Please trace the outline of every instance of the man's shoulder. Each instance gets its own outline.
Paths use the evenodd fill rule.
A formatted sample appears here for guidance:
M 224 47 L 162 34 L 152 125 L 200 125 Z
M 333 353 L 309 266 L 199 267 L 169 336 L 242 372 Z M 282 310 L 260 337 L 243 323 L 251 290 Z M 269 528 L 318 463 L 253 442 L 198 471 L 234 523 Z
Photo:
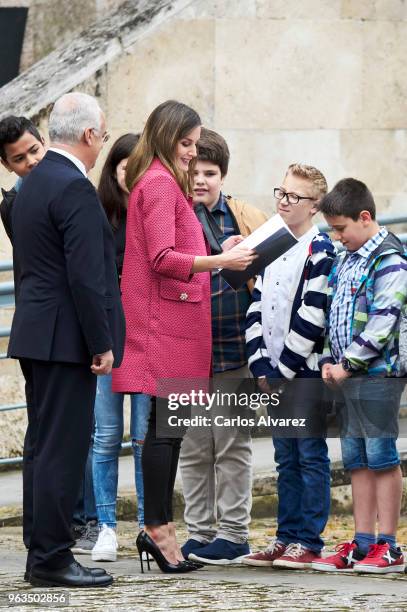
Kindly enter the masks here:
M 18 193 L 18 196 L 22 195 L 23 197 L 30 195 L 32 188 L 43 189 L 43 186 L 47 186 L 48 190 L 59 191 L 71 183 L 86 184 L 90 183 L 89 179 L 77 168 L 67 160 L 69 164 L 61 163 L 55 163 L 54 159 L 45 156 L 33 170 L 25 178 Z

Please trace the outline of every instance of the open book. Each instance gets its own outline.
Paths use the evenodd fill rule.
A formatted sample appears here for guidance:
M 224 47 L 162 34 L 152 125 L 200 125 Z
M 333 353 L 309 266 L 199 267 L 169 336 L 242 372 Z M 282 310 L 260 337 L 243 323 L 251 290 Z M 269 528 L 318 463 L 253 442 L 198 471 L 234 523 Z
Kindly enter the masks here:
M 268 265 L 287 251 L 298 241 L 278 213 L 258 228 L 238 245 L 253 249 L 257 252 L 258 257 L 245 271 L 234 271 L 222 269 L 220 273 L 225 280 L 235 291 L 251 278 L 257 274 Z

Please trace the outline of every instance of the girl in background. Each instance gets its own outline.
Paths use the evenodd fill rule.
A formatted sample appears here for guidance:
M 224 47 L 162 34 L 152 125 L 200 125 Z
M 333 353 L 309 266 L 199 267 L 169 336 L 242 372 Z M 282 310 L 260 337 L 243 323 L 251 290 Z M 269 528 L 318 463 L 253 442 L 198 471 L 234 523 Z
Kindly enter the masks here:
M 97 561 L 115 561 L 117 556 L 116 517 L 116 507 L 118 480 L 118 461 L 123 435 L 123 408 L 124 394 L 112 392 L 112 376 L 98 376 L 95 409 L 96 427 L 93 452 L 93 473 L 95 497 L 99 529 L 98 539 L 92 551 L 92 560 Z M 121 278 L 125 245 L 128 192 L 125 182 L 125 173 L 127 160 L 138 141 L 138 135 L 129 133 L 122 136 L 113 144 L 102 170 L 98 190 L 98 194 L 114 233 L 116 249 L 116 263 L 120 282 Z M 135 480 L 138 504 L 138 522 L 141 529 L 144 525 L 144 492 L 141 460 L 143 444 L 146 433 L 151 400 L 147 394 L 132 394 L 130 398 L 131 402 L 131 419 L 130 430 L 135 462 Z

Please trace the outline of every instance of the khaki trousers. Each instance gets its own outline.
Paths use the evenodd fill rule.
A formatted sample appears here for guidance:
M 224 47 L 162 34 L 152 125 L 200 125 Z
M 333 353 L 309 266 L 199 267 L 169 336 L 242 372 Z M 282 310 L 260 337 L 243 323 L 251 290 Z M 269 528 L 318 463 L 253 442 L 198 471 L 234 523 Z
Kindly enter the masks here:
M 225 414 L 223 409 L 213 408 L 210 413 L 212 417 L 212 425 L 205 427 L 190 427 L 183 439 L 181 449 L 180 462 L 185 508 L 184 518 L 189 532 L 189 536 L 201 542 L 210 542 L 216 537 L 228 540 L 235 543 L 245 543 L 248 538 L 248 528 L 250 521 L 252 473 L 252 448 L 250 435 L 241 433 L 237 428 L 217 426 L 213 422 L 213 418 L 216 413 Z M 226 388 L 230 392 L 237 389 L 240 379 L 249 377 L 248 367 L 237 369 L 214 375 L 214 388 Z

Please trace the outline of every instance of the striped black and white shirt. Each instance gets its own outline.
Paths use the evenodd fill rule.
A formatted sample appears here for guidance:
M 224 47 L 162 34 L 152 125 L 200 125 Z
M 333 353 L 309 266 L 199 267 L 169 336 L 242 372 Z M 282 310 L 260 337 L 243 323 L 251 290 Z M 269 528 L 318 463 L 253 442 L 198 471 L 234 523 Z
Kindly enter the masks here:
M 328 277 L 335 255 L 335 249 L 328 235 L 314 231 L 303 237 L 309 241 L 305 245 L 305 252 L 300 250 L 290 265 L 297 269 L 293 274 L 281 275 L 275 283 L 281 290 L 281 283 L 288 283 L 285 300 L 274 299 L 273 290 L 270 286 L 273 282 L 272 271 L 278 269 L 283 262 L 275 261 L 258 277 L 252 297 L 253 301 L 247 313 L 246 328 L 246 341 L 249 367 L 255 377 L 274 376 L 276 372 L 281 376 L 290 380 L 301 372 L 318 371 L 319 367 L 318 363 L 323 350 L 326 316 Z M 268 308 L 275 308 L 271 318 Z M 298 261 L 305 262 L 298 270 Z M 276 343 L 278 346 L 277 355 L 274 349 Z M 284 256 L 290 257 L 290 250 Z M 298 244 L 291 248 L 298 249 Z

